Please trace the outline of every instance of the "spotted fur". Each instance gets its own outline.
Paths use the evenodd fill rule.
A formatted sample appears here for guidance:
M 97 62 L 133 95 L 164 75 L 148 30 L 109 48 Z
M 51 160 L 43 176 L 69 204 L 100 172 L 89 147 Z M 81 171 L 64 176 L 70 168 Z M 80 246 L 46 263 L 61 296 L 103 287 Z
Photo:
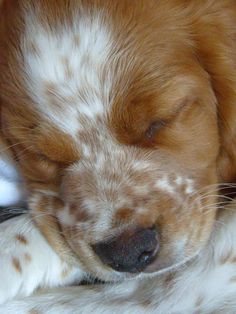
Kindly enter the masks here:
M 235 275 L 236 271 L 236 234 L 235 230 L 236 216 L 236 202 L 232 201 L 221 213 L 215 223 L 214 230 L 207 245 L 195 259 L 169 273 L 157 276 L 152 275 L 148 278 L 140 278 L 122 283 L 53 289 L 49 291 L 43 290 L 32 297 L 26 297 L 38 287 L 57 287 L 79 282 L 85 275 L 77 268 L 62 262 L 56 253 L 51 249 L 35 227 L 28 215 L 21 216 L 0 225 L 1 239 L 1 266 L 0 271 L 2 280 L 0 286 L 1 303 L 0 307 L 1 313 L 17 313 L 21 314 L 36 313 L 88 313 L 92 311 L 96 313 L 141 313 L 150 313 L 191 314 L 202 313 L 206 314 L 215 313 L 235 313 L 236 307 L 235 299 L 236 287 Z M 16 238 L 19 234 L 24 235 L 28 242 L 27 246 L 24 244 L 18 245 Z M 20 262 L 22 266 L 20 274 L 11 263 L 13 258 Z M 38 243 L 37 249 L 33 243 Z
M 223 194 L 226 199 L 232 195 L 228 184 L 236 181 L 235 119 L 236 115 L 236 80 L 235 37 L 236 4 L 234 0 L 208 0 L 203 2 L 178 0 L 138 0 L 135 6 L 131 0 L 62 0 L 58 1 L 8 0 L 3 2 L 0 18 L 0 46 L 1 136 L 8 144 L 24 181 L 13 186 L 16 203 L 22 197 L 21 190 L 23 182 L 31 218 L 58 258 L 71 265 L 78 265 L 81 271 L 104 281 L 113 282 L 131 279 L 143 279 L 162 275 L 184 265 L 201 254 L 209 241 L 221 203 L 218 195 Z M 161 245 L 156 259 L 140 273 L 121 272 L 105 264 L 93 249 L 97 243 L 107 242 L 136 228 L 157 230 Z M 23 263 L 18 256 L 12 256 L 10 263 L 17 275 L 24 273 Z M 23 233 L 14 237 L 19 247 L 26 247 L 22 241 Z M 145 298 L 143 304 L 152 309 L 153 298 Z M 198 308 L 204 301 L 201 293 L 194 302 Z M 222 261 L 234 259 L 227 251 L 222 257 Z M 27 251 L 28 262 L 34 258 Z M 32 307 L 29 311 L 39 310 Z

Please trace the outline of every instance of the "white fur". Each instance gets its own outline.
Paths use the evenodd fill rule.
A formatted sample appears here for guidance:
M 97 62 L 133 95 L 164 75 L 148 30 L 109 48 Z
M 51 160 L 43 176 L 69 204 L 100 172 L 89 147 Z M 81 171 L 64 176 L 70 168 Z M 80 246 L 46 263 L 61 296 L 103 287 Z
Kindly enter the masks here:
M 171 184 L 171 183 L 166 175 L 165 176 L 157 181 L 155 185 L 156 188 L 163 190 L 171 194 L 174 193 L 175 193 L 175 189 L 173 188 L 173 184 Z
M 62 222 L 67 226 L 73 226 L 75 223 L 75 218 L 69 213 L 69 209 L 67 207 L 65 208 L 61 211 L 60 211 L 58 215 L 58 219 Z
M 83 277 L 83 272 L 71 265 L 68 265 L 54 252 L 45 239 L 40 233 L 34 224 L 29 214 L 24 214 L 24 215 L 8 220 L 0 225 L 0 279 L 0 304 L 1 304 L 16 296 L 27 296 L 33 293 L 36 288 L 43 287 L 54 287 L 62 285 L 67 285 L 79 280 Z M 19 236 L 24 237 L 27 243 L 23 243 L 16 238 Z M 19 272 L 14 265 L 14 260 L 16 260 L 21 270 Z
M 20 202 L 24 193 L 22 187 L 22 183 L 17 183 L 5 180 L 3 177 L 0 177 L 0 206 L 11 206 L 16 204 Z
M 27 84 L 38 110 L 42 112 L 52 123 L 64 132 L 72 136 L 76 136 L 77 132 L 83 128 L 83 124 L 79 123 L 79 117 L 84 117 L 95 122 L 96 117 L 104 115 L 104 109 L 107 103 L 110 91 L 110 82 L 109 77 L 104 83 L 102 80 L 102 74 L 103 68 L 106 63 L 111 47 L 112 40 L 110 35 L 99 14 L 91 18 L 82 17 L 75 14 L 73 26 L 68 25 L 55 31 L 51 32 L 43 27 L 33 13 L 27 12 L 26 23 L 26 39 L 23 44 L 25 60 L 25 70 L 27 73 Z M 45 83 L 53 84 L 57 92 L 54 96 L 55 103 L 51 103 L 45 90 Z M 66 76 L 66 70 L 62 60 L 66 60 L 70 69 L 71 79 Z M 66 113 L 60 110 L 60 103 L 66 103 L 67 107 Z M 28 48 L 32 42 L 37 48 L 37 54 Z M 77 37 L 77 43 L 74 41 Z
M 21 203 L 25 195 L 25 191 L 24 184 L 22 180 L 12 159 L 6 153 L 5 149 L 7 148 L 2 145 L 0 145 L 0 206 L 12 206 Z

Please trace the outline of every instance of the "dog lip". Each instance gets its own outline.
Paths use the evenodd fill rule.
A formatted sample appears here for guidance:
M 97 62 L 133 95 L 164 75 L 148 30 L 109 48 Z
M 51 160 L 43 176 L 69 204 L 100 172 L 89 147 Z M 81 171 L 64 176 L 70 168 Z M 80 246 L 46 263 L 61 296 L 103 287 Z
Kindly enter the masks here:
M 154 262 L 147 267 L 143 272 L 144 273 L 150 274 L 152 273 L 156 273 L 160 274 L 165 273 L 169 271 L 175 271 L 184 264 L 189 262 L 193 260 L 198 254 L 198 253 L 186 258 L 180 261 L 177 261 L 173 263 L 172 264 L 171 260 L 165 262 L 158 259 L 158 258 L 154 260 Z
M 159 260 L 158 256 L 153 262 L 153 263 L 148 266 L 143 272 L 146 273 L 152 273 L 163 270 L 167 269 L 171 267 L 172 267 L 171 262 L 168 266 L 168 263 L 162 262 L 164 261 Z

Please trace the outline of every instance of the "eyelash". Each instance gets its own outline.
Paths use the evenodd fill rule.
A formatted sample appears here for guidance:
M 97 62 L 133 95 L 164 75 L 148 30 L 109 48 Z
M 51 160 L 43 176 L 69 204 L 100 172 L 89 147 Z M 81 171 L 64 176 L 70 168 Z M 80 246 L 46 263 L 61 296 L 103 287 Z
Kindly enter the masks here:
M 145 133 L 146 138 L 150 140 L 154 137 L 157 132 L 166 125 L 166 122 L 162 120 L 157 120 L 159 121 L 156 121 L 152 123 L 151 124 Z

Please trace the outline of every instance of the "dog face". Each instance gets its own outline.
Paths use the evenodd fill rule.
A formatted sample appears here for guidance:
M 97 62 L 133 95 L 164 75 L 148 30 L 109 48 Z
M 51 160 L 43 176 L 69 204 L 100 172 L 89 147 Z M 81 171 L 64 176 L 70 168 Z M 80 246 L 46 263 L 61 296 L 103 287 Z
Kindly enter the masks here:
M 218 129 L 217 100 L 213 91 L 211 78 L 195 54 L 199 52 L 190 30 L 201 33 L 200 12 L 196 23 L 192 23 L 192 15 L 196 8 L 180 13 L 178 4 L 174 1 L 168 5 L 162 0 L 157 6 L 155 1 L 141 1 L 135 6 L 128 1 L 87 1 L 86 4 L 62 1 L 55 6 L 54 1 L 39 1 L 33 6 L 30 0 L 23 4 L 9 1 L 5 6 L 5 23 L 2 27 L 4 61 L 1 66 L 2 112 L 2 127 L 6 137 L 13 146 L 29 191 L 29 203 L 36 221 L 43 209 L 47 209 L 41 228 L 46 235 L 63 234 L 67 244 L 75 254 L 84 269 L 104 280 L 115 280 L 143 273 L 159 272 L 175 267 L 196 255 L 209 238 L 214 220 L 216 209 L 217 160 L 220 150 L 220 133 Z M 195 34 L 199 41 L 205 38 Z M 202 52 L 202 59 L 207 56 Z

